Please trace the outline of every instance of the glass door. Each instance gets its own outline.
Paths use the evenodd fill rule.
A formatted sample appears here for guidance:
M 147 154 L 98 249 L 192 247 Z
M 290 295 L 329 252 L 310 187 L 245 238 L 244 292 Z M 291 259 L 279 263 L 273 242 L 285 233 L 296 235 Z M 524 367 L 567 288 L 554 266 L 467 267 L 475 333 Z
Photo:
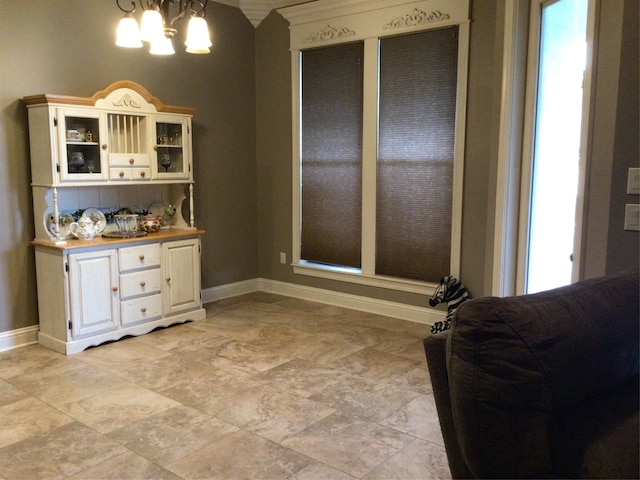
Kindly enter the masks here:
M 530 152 L 530 160 L 524 164 L 523 204 L 528 208 L 521 216 L 526 219 L 525 246 L 521 246 L 524 265 L 522 283 L 524 293 L 532 293 L 553 288 L 571 283 L 579 181 L 583 120 L 584 83 L 587 54 L 587 26 L 588 0 L 557 0 L 532 3 L 532 37 L 536 41 L 531 50 L 538 58 L 533 69 L 537 77 L 530 82 L 534 87 L 529 95 L 528 116 L 532 120 L 528 129 L 528 145 L 524 150 Z
M 190 134 L 188 120 L 181 117 L 162 117 L 162 121 L 156 120 L 155 125 L 155 137 L 156 143 L 154 149 L 156 158 L 152 160 L 154 178 L 163 179 L 186 179 L 190 178 L 190 153 L 188 149 L 188 135 Z
M 107 179 L 106 159 L 107 143 L 101 143 L 106 136 L 104 132 L 103 114 L 87 110 L 63 109 L 58 109 L 57 127 L 58 131 L 59 155 L 57 166 L 62 181 L 95 181 Z

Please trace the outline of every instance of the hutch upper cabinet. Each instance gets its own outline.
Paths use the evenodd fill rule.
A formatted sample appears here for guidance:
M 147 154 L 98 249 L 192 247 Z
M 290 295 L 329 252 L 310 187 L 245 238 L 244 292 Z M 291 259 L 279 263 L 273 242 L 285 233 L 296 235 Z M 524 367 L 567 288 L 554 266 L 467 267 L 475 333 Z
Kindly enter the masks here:
M 70 354 L 107 341 L 148 332 L 157 327 L 206 317 L 201 300 L 200 269 L 201 230 L 194 227 L 191 119 L 195 109 L 165 105 L 138 83 L 119 80 L 88 98 L 45 94 L 24 97 L 28 109 L 35 230 L 35 246 L 40 323 L 39 342 L 62 353 Z M 139 232 L 130 236 L 118 236 L 113 219 L 117 213 L 164 214 L 163 227 L 155 233 Z M 73 237 L 69 226 L 90 211 L 99 234 L 90 240 L 79 240 Z

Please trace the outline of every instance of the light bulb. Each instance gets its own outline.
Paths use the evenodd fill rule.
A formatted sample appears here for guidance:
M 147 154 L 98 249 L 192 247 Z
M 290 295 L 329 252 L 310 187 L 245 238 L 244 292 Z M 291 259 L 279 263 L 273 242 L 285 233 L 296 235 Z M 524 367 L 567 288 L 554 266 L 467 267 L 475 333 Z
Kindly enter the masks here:
M 162 16 L 158 10 L 148 9 L 150 10 L 145 10 L 142 16 L 140 30 L 140 39 L 144 41 L 153 42 L 164 37 L 164 28 Z
M 203 54 L 210 53 L 210 48 L 212 45 L 209 35 L 208 25 L 205 19 L 201 17 L 192 17 L 189 22 L 187 33 L 187 39 L 185 43 L 187 52 L 197 54 Z
M 137 21 L 131 16 L 127 15 L 120 20 L 117 30 L 117 34 L 116 45 L 121 47 L 130 48 L 139 48 L 143 46 L 140 37 Z
M 172 42 L 171 38 L 164 37 L 163 34 L 163 38 L 154 40 L 151 44 L 150 53 L 154 55 L 171 55 L 175 53 Z

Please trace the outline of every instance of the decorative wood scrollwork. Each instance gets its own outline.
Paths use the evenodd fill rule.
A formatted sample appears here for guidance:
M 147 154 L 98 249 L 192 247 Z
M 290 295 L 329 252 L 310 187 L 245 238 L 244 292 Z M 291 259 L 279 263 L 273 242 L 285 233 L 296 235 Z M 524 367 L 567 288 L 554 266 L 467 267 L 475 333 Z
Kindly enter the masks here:
M 132 98 L 129 94 L 125 94 L 118 100 L 113 102 L 113 105 L 116 106 L 122 107 L 124 106 L 134 108 L 141 108 L 141 105 Z
M 394 19 L 383 27 L 385 29 L 393 29 L 421 25 L 443 21 L 450 19 L 450 15 L 437 10 L 432 11 L 428 13 L 415 7 L 412 13 Z
M 340 28 L 336 28 L 328 24 L 327 27 L 321 31 L 310 34 L 305 40 L 305 43 L 311 43 L 342 38 L 354 36 L 356 32 L 346 27 Z

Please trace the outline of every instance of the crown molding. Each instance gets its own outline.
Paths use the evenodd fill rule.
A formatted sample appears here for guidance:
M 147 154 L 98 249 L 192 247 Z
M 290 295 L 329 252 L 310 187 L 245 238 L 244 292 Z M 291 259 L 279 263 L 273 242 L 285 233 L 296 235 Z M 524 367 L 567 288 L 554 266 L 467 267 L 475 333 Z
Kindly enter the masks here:
M 309 2 L 314 0 L 215 0 L 215 2 L 235 7 L 241 10 L 245 16 L 249 19 L 253 26 L 257 27 L 265 17 L 269 14 L 271 10 Z

